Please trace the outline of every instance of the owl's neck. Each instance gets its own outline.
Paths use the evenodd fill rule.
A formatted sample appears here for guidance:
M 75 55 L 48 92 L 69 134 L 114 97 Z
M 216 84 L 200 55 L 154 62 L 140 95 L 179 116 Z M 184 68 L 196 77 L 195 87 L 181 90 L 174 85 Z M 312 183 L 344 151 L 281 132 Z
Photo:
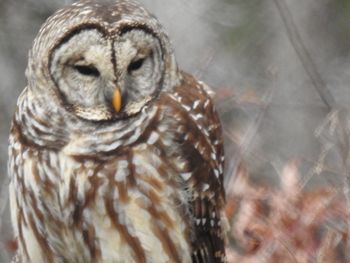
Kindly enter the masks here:
M 109 156 L 117 154 L 123 151 L 123 149 L 130 147 L 130 145 L 136 142 L 140 139 L 142 139 L 144 132 L 152 123 L 157 116 L 157 107 L 152 106 L 150 107 L 145 107 L 143 111 L 129 119 L 121 120 L 111 123 L 99 125 L 92 125 L 85 127 L 80 131 L 73 132 L 70 143 L 65 147 L 64 152 L 69 155 L 78 155 L 88 157 L 93 157 L 97 155 L 102 156 Z
M 16 113 L 13 122 L 13 129 L 16 128 L 23 138 L 26 143 L 40 147 L 50 148 L 53 150 L 63 150 L 72 155 L 94 155 L 98 152 L 107 154 L 118 150 L 123 144 L 123 147 L 130 145 L 139 139 L 143 132 L 150 124 L 156 115 L 157 108 L 152 106 L 144 108 L 140 113 L 133 117 L 128 119 L 105 123 L 101 123 L 82 120 L 68 112 L 62 107 L 54 103 L 50 104 L 44 97 L 33 96 L 31 90 L 27 88 L 23 90 L 18 100 Z

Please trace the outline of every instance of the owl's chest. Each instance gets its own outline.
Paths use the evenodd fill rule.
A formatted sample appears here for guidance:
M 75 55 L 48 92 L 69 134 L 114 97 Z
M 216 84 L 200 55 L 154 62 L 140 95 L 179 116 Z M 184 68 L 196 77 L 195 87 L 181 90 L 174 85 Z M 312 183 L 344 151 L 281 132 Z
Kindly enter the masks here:
M 67 163 L 64 169 L 63 188 L 66 195 L 63 199 L 68 203 L 70 213 L 66 215 L 73 226 L 77 226 L 73 234 L 76 241 L 80 234 L 86 237 L 83 242 L 90 255 L 95 257 L 95 261 L 101 260 L 103 262 L 184 262 L 189 261 L 189 221 L 188 214 L 184 207 L 188 200 L 187 193 L 181 187 L 174 167 L 175 163 L 171 164 L 164 160 L 159 152 L 155 149 L 150 149 L 143 144 L 136 147 L 131 147 L 128 152 L 106 162 L 99 164 L 88 161 L 80 163 L 80 167 L 74 167 L 74 160 L 72 164 Z
M 178 169 L 185 165 L 182 161 L 175 158 L 164 160 L 160 151 L 142 144 L 131 148 L 126 152 L 106 161 L 96 161 L 89 159 L 72 158 L 63 152 L 57 155 L 51 153 L 28 160 L 24 160 L 24 167 L 32 167 L 22 171 L 32 196 L 17 196 L 18 201 L 34 197 L 37 201 L 34 208 L 33 203 L 19 203 L 25 207 L 24 222 L 31 216 L 36 227 L 42 231 L 38 234 L 23 224 L 22 232 L 29 233 L 23 235 L 31 237 L 21 244 L 28 251 L 34 251 L 33 246 L 38 246 L 33 254 L 29 255 L 35 262 L 39 262 L 49 254 L 58 262 L 65 260 L 77 262 L 190 262 L 189 246 L 190 232 L 189 214 L 185 208 L 189 198 L 178 180 Z M 41 246 L 40 239 L 46 239 L 50 247 Z M 44 159 L 46 163 L 40 163 L 39 159 Z

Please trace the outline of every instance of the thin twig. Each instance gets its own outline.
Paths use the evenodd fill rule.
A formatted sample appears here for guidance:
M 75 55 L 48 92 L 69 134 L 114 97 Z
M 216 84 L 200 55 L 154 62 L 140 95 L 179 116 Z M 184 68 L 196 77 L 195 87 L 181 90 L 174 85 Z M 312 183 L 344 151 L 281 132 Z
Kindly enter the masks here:
M 335 108 L 335 101 L 326 84 L 320 74 L 315 64 L 305 46 L 298 30 L 296 26 L 291 13 L 285 1 L 286 0 L 273 0 L 276 6 L 282 19 L 287 32 L 287 35 L 305 70 L 306 71 L 323 102 L 327 105 L 329 111 Z
M 228 172 L 224 183 L 227 187 L 226 191 L 229 194 L 236 178 L 234 175 L 236 174 L 236 169 L 241 160 L 242 156 L 250 149 L 251 144 L 261 125 L 266 116 L 270 104 L 275 90 L 277 89 L 277 85 L 273 83 L 269 89 L 265 93 L 262 99 L 262 104 L 264 106 L 254 119 L 254 120 L 241 140 L 239 146 L 239 152 L 235 153 L 229 164 L 231 167 L 226 167 Z M 272 77 L 274 78 L 274 74 Z

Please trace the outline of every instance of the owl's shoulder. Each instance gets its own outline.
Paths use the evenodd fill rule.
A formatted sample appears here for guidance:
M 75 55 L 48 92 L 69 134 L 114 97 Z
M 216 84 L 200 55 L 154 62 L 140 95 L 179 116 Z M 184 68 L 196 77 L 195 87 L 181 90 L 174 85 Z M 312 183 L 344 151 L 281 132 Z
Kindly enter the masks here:
M 68 143 L 68 132 L 66 127 L 64 118 L 58 114 L 51 108 L 47 105 L 50 105 L 45 97 L 35 97 L 29 87 L 24 88 L 17 101 L 17 105 L 16 110 L 12 119 L 10 131 L 10 141 L 9 145 L 10 147 L 15 143 L 22 146 L 24 148 L 38 151 L 45 150 L 59 151 Z
M 210 87 L 204 82 L 195 78 L 194 76 L 186 72 L 180 70 L 180 74 L 181 84 L 174 89 L 178 89 L 183 90 L 180 88 L 186 88 L 192 90 L 193 92 L 197 92 L 205 97 L 209 98 L 210 99 L 214 99 L 215 93 L 212 89 L 211 87 Z

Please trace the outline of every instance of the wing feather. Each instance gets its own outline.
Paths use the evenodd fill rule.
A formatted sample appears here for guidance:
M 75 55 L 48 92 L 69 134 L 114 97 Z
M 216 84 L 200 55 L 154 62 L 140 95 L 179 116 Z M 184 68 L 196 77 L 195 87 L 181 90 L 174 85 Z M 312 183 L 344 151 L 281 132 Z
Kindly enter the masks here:
M 226 220 L 223 210 L 225 202 L 225 193 L 223 183 L 224 154 L 222 133 L 220 121 L 213 104 L 210 89 L 203 83 L 197 81 L 191 76 L 183 72 L 183 80 L 182 84 L 175 88 L 173 93 L 169 95 L 167 104 L 173 104 L 176 109 L 176 116 L 178 116 L 179 125 L 185 127 L 178 130 L 177 137 L 182 150 L 183 158 L 188 160 L 188 171 L 191 175 L 186 179 L 186 187 L 191 195 L 190 211 L 192 215 L 193 234 L 192 241 L 192 261 L 200 263 L 219 262 L 225 262 L 225 228 Z

